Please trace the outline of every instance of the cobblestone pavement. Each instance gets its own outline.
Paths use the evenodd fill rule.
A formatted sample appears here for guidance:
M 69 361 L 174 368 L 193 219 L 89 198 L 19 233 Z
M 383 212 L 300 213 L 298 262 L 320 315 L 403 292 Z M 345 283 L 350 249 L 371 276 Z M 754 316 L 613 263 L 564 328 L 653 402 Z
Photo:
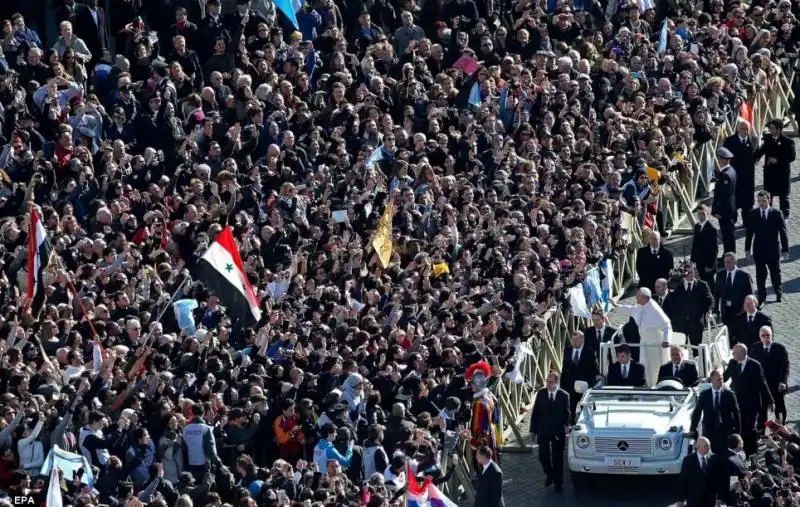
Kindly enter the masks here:
M 555 493 L 552 488 L 545 488 L 542 470 L 533 447 L 532 453 L 505 453 L 501 463 L 505 478 L 504 486 L 506 505 L 510 507 L 625 507 L 635 505 L 639 507 L 667 507 L 676 502 L 677 480 L 666 478 L 651 478 L 635 476 L 602 477 L 600 481 L 596 481 L 590 493 L 577 492 L 573 489 L 565 462 L 565 485 L 563 493 Z M 768 281 L 768 301 L 763 311 L 772 317 L 776 339 L 786 345 L 789 351 L 792 368 L 792 384 L 800 375 L 800 341 L 790 331 L 800 320 L 800 161 L 793 165 L 791 200 L 792 215 L 788 223 L 791 256 L 789 260 L 781 263 L 784 295 L 782 304 L 775 303 L 771 285 Z M 690 253 L 691 237 L 683 236 L 673 236 L 667 242 L 677 261 Z M 786 398 L 790 421 L 800 422 L 800 392 L 795 388 Z M 744 252 L 744 229 L 737 230 L 737 252 L 741 257 Z M 751 260 L 741 260 L 739 265 L 752 275 L 755 287 L 755 272 Z M 761 188 L 762 176 L 760 166 L 757 170 L 756 191 Z M 611 319 L 616 326 L 620 319 L 612 314 Z M 623 302 L 630 305 L 632 297 Z M 525 438 L 532 444 L 529 434 Z M 527 431 L 527 421 L 523 427 Z

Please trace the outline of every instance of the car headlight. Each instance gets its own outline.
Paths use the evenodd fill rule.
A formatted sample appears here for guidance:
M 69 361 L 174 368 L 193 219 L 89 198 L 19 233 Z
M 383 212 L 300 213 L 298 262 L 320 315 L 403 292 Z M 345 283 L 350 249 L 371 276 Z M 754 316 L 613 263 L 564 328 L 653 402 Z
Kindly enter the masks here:
M 667 451 L 671 449 L 673 445 L 673 443 L 670 439 L 666 437 L 662 437 L 659 441 L 659 446 L 662 450 Z
M 575 442 L 578 447 L 582 449 L 586 449 L 590 446 L 591 442 L 589 437 L 584 435 L 581 435 L 576 438 Z

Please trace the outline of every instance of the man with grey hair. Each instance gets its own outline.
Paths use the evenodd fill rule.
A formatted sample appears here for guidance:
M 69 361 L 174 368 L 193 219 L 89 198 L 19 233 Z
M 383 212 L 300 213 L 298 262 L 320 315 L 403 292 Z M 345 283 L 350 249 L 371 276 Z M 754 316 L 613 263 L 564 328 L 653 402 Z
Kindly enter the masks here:
M 393 44 L 396 55 L 400 56 L 404 54 L 410 43 L 422 40 L 425 36 L 424 30 L 420 27 L 414 24 L 414 15 L 409 11 L 403 11 L 401 14 L 402 26 L 395 31 L 393 37 Z
M 741 435 L 745 444 L 745 452 L 750 456 L 758 451 L 758 441 L 757 422 L 762 410 L 774 411 L 774 400 L 768 387 L 763 367 L 759 361 L 748 356 L 748 346 L 738 342 L 733 349 L 733 361 L 730 361 L 724 376 L 725 380 L 731 379 L 731 388 L 735 394 L 741 410 Z

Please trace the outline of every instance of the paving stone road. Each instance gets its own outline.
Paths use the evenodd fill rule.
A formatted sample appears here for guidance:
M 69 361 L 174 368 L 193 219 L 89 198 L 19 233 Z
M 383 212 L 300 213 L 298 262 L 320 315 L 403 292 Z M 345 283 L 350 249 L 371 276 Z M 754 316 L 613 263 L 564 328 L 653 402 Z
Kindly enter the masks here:
M 669 478 L 649 478 L 638 476 L 603 477 L 592 489 L 591 494 L 577 492 L 573 489 L 565 462 L 565 485 L 563 493 L 555 493 L 552 488 L 544 488 L 544 477 L 534 449 L 532 453 L 505 453 L 501 463 L 505 479 L 504 489 L 506 505 L 510 507 L 610 507 L 668 507 L 678 500 L 675 496 L 677 481 Z M 800 160 L 792 165 L 791 216 L 788 223 L 788 232 L 790 243 L 790 259 L 782 263 L 782 272 L 784 295 L 782 304 L 775 303 L 771 286 L 768 281 L 768 301 L 763 311 L 772 317 L 776 339 L 786 345 L 789 352 L 793 380 L 800 375 L 800 341 L 791 331 L 800 321 Z M 674 236 L 665 242 L 675 256 L 676 262 L 690 252 L 691 236 Z M 786 397 L 790 423 L 800 421 L 800 392 L 795 390 Z M 737 252 L 741 258 L 744 251 L 744 230 L 737 230 Z M 738 264 L 752 275 L 755 287 L 755 272 L 752 263 L 746 260 Z M 761 189 L 762 171 L 759 166 L 756 177 L 757 190 Z M 616 325 L 620 319 L 612 314 L 611 321 Z M 800 144 L 800 139 L 795 138 L 795 143 Z M 630 300 L 625 300 L 625 304 L 632 304 Z

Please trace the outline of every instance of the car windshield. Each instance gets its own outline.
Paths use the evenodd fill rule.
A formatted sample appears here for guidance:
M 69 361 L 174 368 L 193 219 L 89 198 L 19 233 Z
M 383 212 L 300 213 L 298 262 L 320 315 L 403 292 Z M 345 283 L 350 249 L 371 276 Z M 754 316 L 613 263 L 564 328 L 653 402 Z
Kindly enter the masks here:
M 685 391 L 616 391 L 604 392 L 602 391 L 590 392 L 586 401 L 591 402 L 597 405 L 631 403 L 644 403 L 665 404 L 682 405 L 688 398 L 692 392 L 687 390 Z

